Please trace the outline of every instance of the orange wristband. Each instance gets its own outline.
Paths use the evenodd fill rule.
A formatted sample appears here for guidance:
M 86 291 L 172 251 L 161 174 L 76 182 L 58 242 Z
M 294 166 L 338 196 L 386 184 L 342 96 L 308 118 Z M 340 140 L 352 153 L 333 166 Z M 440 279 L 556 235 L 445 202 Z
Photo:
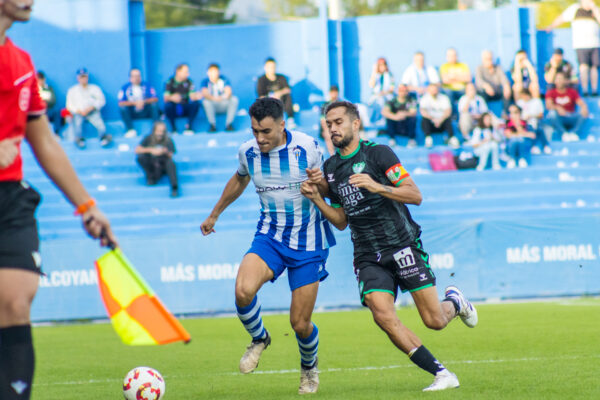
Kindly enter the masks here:
M 96 203 L 95 199 L 91 198 L 89 200 L 79 205 L 76 209 L 74 213 L 74 215 L 81 215 L 83 214 L 96 205 Z

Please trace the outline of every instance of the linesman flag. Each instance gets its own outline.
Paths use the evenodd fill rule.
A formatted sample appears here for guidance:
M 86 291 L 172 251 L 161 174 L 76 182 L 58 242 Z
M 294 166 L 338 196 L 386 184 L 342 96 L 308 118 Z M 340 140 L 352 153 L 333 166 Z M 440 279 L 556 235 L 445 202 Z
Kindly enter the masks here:
M 130 345 L 154 345 L 165 344 L 177 341 L 188 343 L 191 339 L 190 335 L 173 315 L 166 308 L 119 248 L 114 248 L 98 259 L 95 264 L 98 277 L 98 283 L 103 301 L 112 323 L 113 327 L 124 343 Z

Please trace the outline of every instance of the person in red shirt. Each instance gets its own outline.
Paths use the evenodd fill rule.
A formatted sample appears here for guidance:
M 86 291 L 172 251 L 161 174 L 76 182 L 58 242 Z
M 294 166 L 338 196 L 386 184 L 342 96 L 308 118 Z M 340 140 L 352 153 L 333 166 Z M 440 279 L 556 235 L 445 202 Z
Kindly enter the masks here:
M 51 132 L 45 112 L 45 105 L 40 96 L 35 70 L 28 54 L 14 45 L 5 33 L 15 21 L 25 22 L 29 20 L 34 0 L 0 0 L 0 400 L 24 400 L 30 398 L 34 366 L 34 357 L 30 321 L 30 307 L 37 290 L 41 268 L 41 260 L 38 250 L 39 241 L 34 213 L 40 199 L 39 194 L 23 180 L 22 160 L 20 147 L 23 139 L 27 140 L 38 162 L 50 178 L 76 208 L 76 214 L 80 215 L 85 230 L 94 238 L 101 238 L 101 245 L 117 244 L 108 222 L 79 180 L 60 145 Z
M 589 114 L 587 105 L 576 90 L 568 86 L 569 82 L 565 73 L 561 72 L 557 72 L 555 76 L 555 88 L 548 91 L 546 95 L 546 107 L 548 111 L 547 120 L 561 136 L 563 141 L 579 141 L 579 131 Z M 580 108 L 578 113 L 575 106 Z

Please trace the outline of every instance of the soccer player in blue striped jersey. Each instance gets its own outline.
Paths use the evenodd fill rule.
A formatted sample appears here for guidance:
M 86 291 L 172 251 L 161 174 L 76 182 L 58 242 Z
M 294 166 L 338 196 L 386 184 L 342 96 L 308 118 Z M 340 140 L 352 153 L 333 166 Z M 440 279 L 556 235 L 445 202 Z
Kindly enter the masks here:
M 301 132 L 286 130 L 283 116 L 284 106 L 280 100 L 272 98 L 260 98 L 249 108 L 254 139 L 248 141 L 239 148 L 239 168 L 227 184 L 220 198 L 209 216 L 201 225 L 202 234 L 207 235 L 212 233 L 219 215 L 242 194 L 251 179 L 259 196 L 261 208 L 259 221 L 252 245 L 241 262 L 235 286 L 235 298 L 237 314 L 245 328 L 252 337 L 252 341 L 240 361 L 240 372 L 249 374 L 257 367 L 261 355 L 271 342 L 271 338 L 262 321 L 257 293 L 267 281 L 274 281 L 287 269 L 289 286 L 292 292 L 292 300 L 290 308 L 290 321 L 295 332 L 301 357 L 301 375 L 299 393 L 316 393 L 319 383 L 317 367 L 318 329 L 311 319 L 320 281 L 324 280 L 329 273 L 324 269 L 329 247 L 336 243 L 329 224 L 314 204 L 300 193 L 301 183 L 307 179 L 307 169 L 321 168 L 323 161 L 323 153 L 317 142 L 311 137 Z

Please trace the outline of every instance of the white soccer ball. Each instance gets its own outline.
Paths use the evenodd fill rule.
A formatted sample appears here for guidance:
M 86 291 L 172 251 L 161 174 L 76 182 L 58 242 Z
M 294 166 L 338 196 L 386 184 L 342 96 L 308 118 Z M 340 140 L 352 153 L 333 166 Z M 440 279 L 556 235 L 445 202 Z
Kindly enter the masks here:
M 136 367 L 127 373 L 124 379 L 123 386 L 123 392 L 125 400 L 159 400 L 164 397 L 165 389 L 165 383 L 163 378 L 159 372 L 149 367 Z

